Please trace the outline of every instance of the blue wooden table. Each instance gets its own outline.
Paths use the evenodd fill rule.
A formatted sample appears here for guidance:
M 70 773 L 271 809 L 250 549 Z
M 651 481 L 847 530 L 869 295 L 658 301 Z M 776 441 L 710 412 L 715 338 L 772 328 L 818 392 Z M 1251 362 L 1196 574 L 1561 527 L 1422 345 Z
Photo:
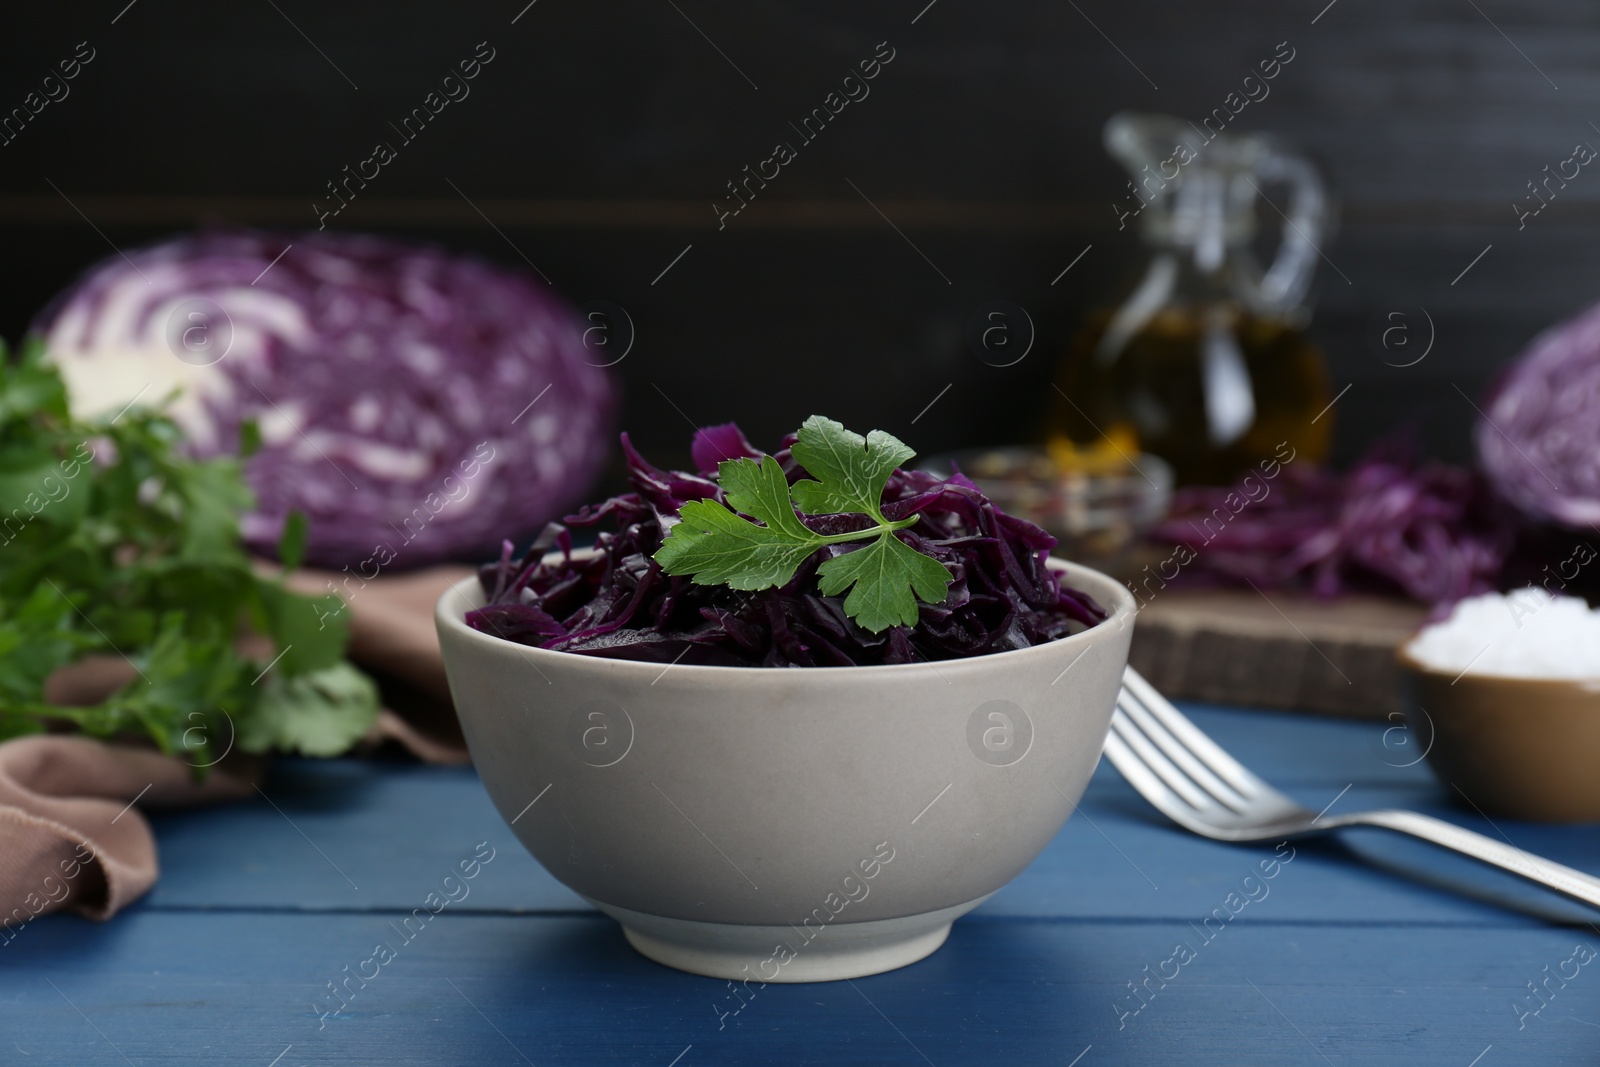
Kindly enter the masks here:
M 146 899 L 105 925 L 65 916 L 36 921 L 0 952 L 0 1065 L 211 1064 L 288 1067 L 304 1064 L 833 1064 L 1274 1065 L 1435 1064 L 1463 1067 L 1600 1064 L 1600 937 L 1589 914 L 1426 846 L 1373 833 L 1285 848 L 1270 880 L 1260 876 L 1272 847 L 1231 847 L 1201 840 L 1167 823 L 1102 764 L 1079 811 L 1031 869 L 956 926 L 944 949 L 908 969 L 846 983 L 769 987 L 741 1000 L 723 982 L 672 971 L 635 955 L 616 927 L 547 875 L 517 844 L 470 771 L 348 761 L 281 761 L 254 801 L 157 819 L 163 878 Z M 1600 833 L 1498 821 L 1452 808 L 1429 774 L 1384 727 L 1191 706 L 1196 721 L 1239 757 L 1312 808 L 1399 805 L 1432 812 L 1579 868 L 1600 873 Z M 475 878 L 445 882 L 465 858 Z

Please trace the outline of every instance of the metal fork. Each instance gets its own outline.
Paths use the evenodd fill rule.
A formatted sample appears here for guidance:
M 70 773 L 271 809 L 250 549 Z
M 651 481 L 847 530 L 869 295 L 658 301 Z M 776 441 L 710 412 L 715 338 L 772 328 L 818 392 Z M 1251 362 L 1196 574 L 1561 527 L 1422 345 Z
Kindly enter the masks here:
M 1600 907 L 1600 879 L 1430 816 L 1405 810 L 1385 809 L 1326 817 L 1299 805 L 1233 759 L 1130 667 L 1126 672 L 1104 753 L 1137 791 L 1172 820 L 1201 836 L 1233 843 L 1254 843 L 1306 837 L 1352 826 L 1377 827 L 1414 836 L 1500 868 L 1591 906 Z

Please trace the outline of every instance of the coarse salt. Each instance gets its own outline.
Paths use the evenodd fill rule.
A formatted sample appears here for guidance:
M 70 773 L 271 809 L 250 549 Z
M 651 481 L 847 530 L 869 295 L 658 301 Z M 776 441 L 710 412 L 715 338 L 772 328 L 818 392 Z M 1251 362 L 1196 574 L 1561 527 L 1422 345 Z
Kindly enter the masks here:
M 1407 646 L 1411 656 L 1428 667 L 1442 671 L 1527 678 L 1600 679 L 1600 610 L 1590 610 L 1584 599 L 1553 595 L 1544 589 L 1532 586 L 1506 593 L 1490 593 L 1458 601 L 1447 618 L 1423 629 Z

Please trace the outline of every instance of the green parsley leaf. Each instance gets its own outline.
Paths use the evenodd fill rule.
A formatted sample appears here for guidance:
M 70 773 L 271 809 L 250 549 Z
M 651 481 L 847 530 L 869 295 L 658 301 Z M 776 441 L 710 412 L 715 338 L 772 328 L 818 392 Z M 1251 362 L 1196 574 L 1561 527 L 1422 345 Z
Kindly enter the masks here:
M 785 475 L 779 463 L 771 457 L 764 457 L 758 461 L 747 458 L 719 463 L 719 478 L 728 504 L 736 510 L 754 517 L 771 529 L 781 532 L 791 538 L 803 540 L 818 536 L 803 525 L 796 516 Z
M 157 408 L 135 405 L 111 419 L 81 420 L 73 417 L 62 380 L 38 339 L 30 339 L 12 359 L 0 344 L 0 740 L 67 722 L 98 738 L 143 732 L 166 752 L 215 757 L 189 761 L 199 770 L 222 756 L 231 722 L 255 749 L 279 747 L 311 754 L 331 754 L 363 735 L 379 710 L 375 687 L 344 660 L 348 633 L 337 597 L 305 597 L 258 573 L 239 536 L 239 515 L 253 505 L 238 458 L 197 461 L 183 456 L 180 428 Z M 54 671 L 89 656 L 121 657 L 138 675 L 93 707 L 61 706 L 45 700 L 45 683 Z M 246 620 L 274 646 L 256 662 L 238 651 Z M 299 555 L 304 531 L 291 519 L 283 548 L 287 560 Z
M 888 433 L 874 430 L 865 438 L 846 429 L 841 423 L 813 414 L 801 427 L 791 453 L 817 480 L 802 480 L 793 487 L 793 496 L 801 511 L 809 514 L 864 513 L 884 521 L 879 510 L 884 486 L 893 471 L 917 453 Z
M 319 757 L 339 755 L 364 736 L 373 722 L 372 709 L 379 699 L 375 683 L 346 662 L 311 673 L 292 676 L 271 673 L 260 685 L 265 690 L 252 716 L 238 724 L 238 747 L 245 752 L 260 752 L 277 749 Z
M 782 468 L 774 458 L 766 457 L 758 462 L 747 458 L 720 463 L 718 472 L 730 505 L 763 521 L 766 525 L 754 525 L 715 501 L 691 501 L 680 509 L 680 519 L 654 557 L 668 574 L 692 574 L 695 584 L 709 585 L 722 584 L 740 590 L 757 590 L 787 583 L 800 564 L 827 541 L 804 526 L 795 514 Z
M 27 422 L 40 417 L 56 423 L 66 420 L 68 408 L 65 387 L 59 376 L 44 369 L 44 344 L 39 337 L 30 337 L 20 348 L 15 361 L 14 370 L 0 378 L 0 429 L 7 429 L 11 423 Z M 0 356 L 5 353 L 0 345 Z
M 690 575 L 695 583 L 755 591 L 788 583 L 802 563 L 815 552 L 833 544 L 865 541 L 870 543 L 825 561 L 818 569 L 821 591 L 830 597 L 851 589 L 844 603 L 846 614 L 874 633 L 896 625 L 915 625 L 918 598 L 929 603 L 943 602 L 952 577 L 943 565 L 899 540 L 894 533 L 919 521 L 916 517 L 890 523 L 880 510 L 884 488 L 892 472 L 916 453 L 890 434 L 875 430 L 863 438 L 833 420 L 813 415 L 802 425 L 791 453 L 813 477 L 789 486 L 778 460 L 745 458 L 719 463 L 719 475 L 726 506 L 707 499 L 688 502 L 654 558 L 669 575 Z M 825 536 L 808 529 L 795 512 L 811 514 L 860 514 L 873 520 L 873 526 L 859 531 Z
M 279 585 L 263 585 L 258 591 L 264 615 L 262 630 L 273 638 L 275 646 L 284 652 L 277 665 L 286 674 L 308 673 L 328 668 L 342 661 L 348 638 L 348 616 L 339 597 L 334 594 L 310 597 L 291 592 Z
M 864 547 L 848 551 L 825 562 L 818 568 L 819 586 L 824 595 L 834 596 L 853 586 L 844 603 L 845 613 L 870 632 L 880 632 L 892 626 L 913 626 L 918 620 L 917 599 L 934 604 L 945 598 L 951 577 L 947 569 L 936 560 L 917 551 L 890 534 L 879 537 Z
M 252 417 L 241 421 L 239 431 L 238 453 L 241 459 L 248 459 L 258 451 L 262 443 L 262 437 L 258 420 Z
M 291 510 L 285 519 L 278 546 L 278 554 L 286 573 L 298 569 L 303 559 L 307 536 L 307 519 L 304 513 L 298 510 Z

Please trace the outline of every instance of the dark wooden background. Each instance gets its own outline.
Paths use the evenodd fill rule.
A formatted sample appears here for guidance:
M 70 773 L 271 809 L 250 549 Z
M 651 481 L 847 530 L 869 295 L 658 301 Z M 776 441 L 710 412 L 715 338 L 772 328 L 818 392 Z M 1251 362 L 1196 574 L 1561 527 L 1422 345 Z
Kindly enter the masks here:
M 258 0 L 227 4 L 100 0 L 8 11 L 0 46 L 0 110 L 14 107 L 82 40 L 98 55 L 13 142 L 0 148 L 0 332 L 14 340 L 48 297 L 98 258 L 209 221 L 293 229 L 312 227 L 324 183 L 358 160 L 483 40 L 496 58 L 332 225 L 432 240 L 518 266 L 529 260 L 575 301 L 608 300 L 628 310 L 638 337 L 618 369 L 627 393 L 624 422 L 644 447 L 671 460 L 685 455 L 689 424 L 734 419 L 766 441 L 814 411 L 900 433 L 923 451 L 1023 438 L 1037 429 L 1053 365 L 1085 311 L 1123 295 L 1144 262 L 1134 229 L 1118 231 L 1114 211 L 1127 179 L 1100 147 L 1103 122 L 1118 109 L 1161 110 L 1198 121 L 1285 40 L 1297 55 L 1234 127 L 1278 131 L 1314 152 L 1342 199 L 1342 223 L 1320 266 L 1313 333 L 1329 355 L 1338 402 L 1337 456 L 1347 461 L 1377 435 L 1411 421 L 1438 456 L 1469 457 L 1473 398 L 1535 332 L 1600 296 L 1600 174 L 1586 170 L 1520 232 L 1512 204 L 1581 140 L 1600 144 L 1600 6 L 1578 0 L 1335 0 L 995 4 L 961 0 L 824 3 L 712 0 L 323 3 Z M 711 206 L 746 163 L 753 165 L 883 40 L 897 51 L 862 102 L 851 105 L 720 233 Z M 973 312 L 996 298 L 1026 307 L 1038 329 L 1030 356 L 1008 369 L 985 365 L 963 340 Z M 1372 343 L 1372 323 L 1397 310 L 1413 325 L 1418 347 L 1387 355 Z M 1427 340 L 1421 308 L 1434 321 L 1434 348 L 1419 365 L 1396 368 Z

